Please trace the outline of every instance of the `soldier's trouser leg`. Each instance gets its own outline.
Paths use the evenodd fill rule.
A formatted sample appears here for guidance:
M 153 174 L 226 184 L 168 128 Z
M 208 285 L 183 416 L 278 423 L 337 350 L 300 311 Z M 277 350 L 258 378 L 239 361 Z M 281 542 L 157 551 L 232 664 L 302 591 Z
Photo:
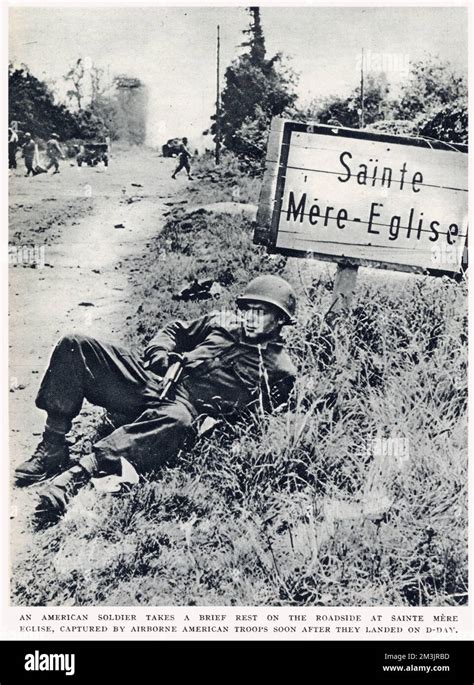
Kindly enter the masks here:
M 48 170 L 52 167 L 54 166 L 56 172 L 57 171 L 59 170 L 59 164 L 57 159 L 53 157 L 49 157 L 49 162 L 46 168 Z
M 120 470 L 120 457 L 124 457 L 133 462 L 139 470 L 154 469 L 177 454 L 191 430 L 191 425 L 196 412 L 184 391 L 179 391 L 176 401 L 158 400 L 160 388 L 158 379 L 144 369 L 139 358 L 125 349 L 84 336 L 72 335 L 61 338 L 53 352 L 49 367 L 43 379 L 35 404 L 48 412 L 47 428 L 53 432 L 65 433 L 70 430 L 72 419 L 79 414 L 84 399 L 107 410 L 130 416 L 130 422 L 95 444 L 94 449 L 100 469 L 114 473 Z
M 132 416 L 138 416 L 146 406 L 145 396 L 147 387 L 152 381 L 137 357 L 123 348 L 101 342 L 93 338 L 80 335 L 70 335 L 62 338 L 56 346 L 52 354 L 49 366 L 42 381 L 36 400 L 37 407 L 46 411 L 48 415 L 47 426 L 52 431 L 66 433 L 70 430 L 72 419 L 79 414 L 84 399 L 109 410 Z
M 16 157 L 16 147 L 12 145 L 9 145 L 8 156 L 9 154 L 9 168 L 15 169 L 17 168 Z
M 173 174 L 173 176 L 177 176 L 175 175 L 180 172 L 184 167 L 184 166 L 182 162 L 183 161 L 179 161 L 177 166 Z
M 142 472 L 155 470 L 175 457 L 189 435 L 193 432 L 192 424 L 196 414 L 195 410 L 186 400 L 169 401 L 163 400 L 158 407 L 148 409 L 135 421 L 119 428 L 111 434 L 95 444 L 94 451 L 100 468 L 108 472 L 117 472 L 117 464 L 122 456 L 133 463 L 137 470 Z
M 25 165 L 25 166 L 27 170 L 27 174 L 25 175 L 29 175 L 30 173 L 34 175 L 33 162 L 33 158 L 24 157 Z
M 71 498 L 93 477 L 98 475 L 99 470 L 121 475 L 121 464 L 120 457 L 124 456 L 134 463 L 137 468 L 142 471 L 156 469 L 177 453 L 190 431 L 195 409 L 187 406 L 187 398 L 177 401 L 163 401 L 158 408 L 146 410 L 136 422 L 124 426 L 96 444 L 94 448 L 94 453 L 83 456 L 77 464 L 56 477 L 42 493 L 35 510 L 35 522 L 38 527 L 56 522 L 66 510 Z

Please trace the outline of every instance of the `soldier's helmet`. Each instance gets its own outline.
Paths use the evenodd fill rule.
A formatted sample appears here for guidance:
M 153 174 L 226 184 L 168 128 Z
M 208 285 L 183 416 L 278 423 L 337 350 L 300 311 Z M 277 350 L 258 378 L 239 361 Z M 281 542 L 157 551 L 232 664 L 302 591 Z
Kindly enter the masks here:
M 31 138 L 31 134 L 28 132 L 27 132 L 24 134 L 25 138 Z
M 59 139 L 59 135 L 56 133 L 52 133 L 51 136 L 51 138 L 58 139 Z
M 238 305 L 248 302 L 261 302 L 271 304 L 285 314 L 286 320 L 286 324 L 295 324 L 294 316 L 296 309 L 296 295 L 291 285 L 284 279 L 278 276 L 272 275 L 263 275 L 254 278 L 236 299 Z

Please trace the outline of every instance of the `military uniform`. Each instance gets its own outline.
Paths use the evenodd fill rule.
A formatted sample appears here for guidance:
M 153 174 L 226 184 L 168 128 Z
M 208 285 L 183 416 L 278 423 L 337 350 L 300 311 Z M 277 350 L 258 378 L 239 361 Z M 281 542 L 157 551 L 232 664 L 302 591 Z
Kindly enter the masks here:
M 172 176 L 173 178 L 184 168 L 187 172 L 188 176 L 190 176 L 191 170 L 190 163 L 189 161 L 192 156 L 186 145 L 183 142 L 180 147 L 179 158 L 179 162 L 177 167 Z
M 34 163 L 34 159 L 36 150 L 36 145 L 33 139 L 28 139 L 24 144 L 22 148 L 22 153 L 24 158 L 25 164 L 27 171 L 26 176 L 29 176 L 29 174 L 35 175 Z
M 198 417 L 205 415 L 234 417 L 244 410 L 257 405 L 262 409 L 269 409 L 286 401 L 294 384 L 295 369 L 284 348 L 280 333 L 282 326 L 293 323 L 296 304 L 295 294 L 290 284 L 276 275 L 262 275 L 253 279 L 236 299 L 241 316 L 226 312 L 216 312 L 191 321 L 174 321 L 159 331 L 146 348 L 143 358 L 121 347 L 103 343 L 91 337 L 71 335 L 61 339 L 54 350 L 36 400 L 37 406 L 48 413 L 44 434 L 33 455 L 15 469 L 16 484 L 20 486 L 31 485 L 55 476 L 40 496 L 35 512 L 35 523 L 41 527 L 55 522 L 66 510 L 71 497 L 93 477 L 101 471 L 122 476 L 123 457 L 141 471 L 154 470 L 175 456 L 193 430 Z M 109 410 L 126 415 L 125 423 L 95 444 L 93 453 L 83 456 L 76 465 L 68 467 L 68 447 L 65 436 L 71 427 L 72 420 L 80 411 L 84 399 Z M 180 355 L 181 375 L 163 398 L 163 377 L 174 355 Z
M 9 128 L 8 150 L 9 162 L 9 169 L 17 169 L 16 154 L 18 146 L 18 135 L 13 129 Z
M 191 321 L 176 321 L 167 325 L 152 339 L 145 352 L 144 359 L 121 347 L 103 343 L 93 338 L 76 335 L 67 336 L 61 339 L 53 352 L 49 367 L 42 382 L 36 402 L 38 407 L 48 412 L 48 428 L 65 434 L 70 428 L 72 419 L 79 413 L 84 399 L 128 417 L 126 424 L 95 444 L 94 449 L 100 467 L 112 473 L 118 471 L 120 457 L 125 457 L 142 471 L 156 468 L 176 454 L 192 431 L 195 420 L 199 415 L 234 416 L 245 408 L 261 402 L 267 409 L 286 400 L 293 384 L 295 369 L 280 339 L 257 345 L 245 342 L 238 322 L 231 316 L 220 311 Z M 184 370 L 178 384 L 167 399 L 159 400 L 162 384 L 154 363 L 166 353 L 183 354 Z
M 48 171 L 51 167 L 55 167 L 55 172 L 59 172 L 59 164 L 58 159 L 62 157 L 62 152 L 60 146 L 55 138 L 51 138 L 47 143 L 46 149 L 46 153 L 49 159 L 49 162 L 46 168 Z

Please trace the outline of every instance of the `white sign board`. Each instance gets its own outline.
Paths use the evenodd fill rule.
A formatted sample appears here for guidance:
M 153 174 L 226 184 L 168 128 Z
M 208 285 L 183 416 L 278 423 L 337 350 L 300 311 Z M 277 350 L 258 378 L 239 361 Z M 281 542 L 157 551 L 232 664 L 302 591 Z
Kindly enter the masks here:
M 268 245 L 270 251 L 299 256 L 310 256 L 349 263 L 439 274 L 460 272 L 465 254 L 468 215 L 466 147 L 403 137 L 273 119 L 268 146 L 266 171 L 260 200 L 255 242 Z

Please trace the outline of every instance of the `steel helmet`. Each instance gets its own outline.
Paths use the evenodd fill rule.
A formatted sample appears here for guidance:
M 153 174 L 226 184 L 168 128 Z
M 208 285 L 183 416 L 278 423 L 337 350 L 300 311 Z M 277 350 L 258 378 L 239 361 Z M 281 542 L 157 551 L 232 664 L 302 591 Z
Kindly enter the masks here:
M 263 275 L 254 278 L 237 298 L 237 304 L 250 301 L 267 303 L 277 307 L 280 311 L 284 313 L 287 319 L 287 324 L 293 324 L 296 307 L 296 296 L 292 287 L 288 282 L 279 276 L 271 275 Z

